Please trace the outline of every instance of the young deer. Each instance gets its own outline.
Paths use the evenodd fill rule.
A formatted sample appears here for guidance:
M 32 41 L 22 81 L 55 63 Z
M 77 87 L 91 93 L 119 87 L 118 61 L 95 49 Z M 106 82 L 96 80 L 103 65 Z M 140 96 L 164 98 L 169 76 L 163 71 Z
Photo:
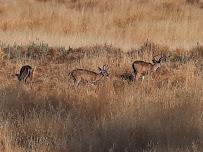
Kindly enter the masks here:
M 32 80 L 33 71 L 31 66 L 27 65 L 23 66 L 22 66 L 20 70 L 20 73 L 15 75 L 17 76 L 17 77 L 19 81 L 23 81 L 22 80 L 26 83 L 28 78 L 30 78 Z
M 76 69 L 70 72 L 69 74 L 70 78 L 74 80 L 74 83 L 76 87 L 78 86 L 80 82 L 84 82 L 94 84 L 98 81 L 102 79 L 104 77 L 108 77 L 109 75 L 107 70 L 109 69 L 104 65 L 103 68 L 98 67 L 98 68 L 100 72 L 98 73 L 84 69 Z
M 134 79 L 138 80 L 138 79 L 142 77 L 142 79 L 144 75 L 149 74 L 156 71 L 160 66 L 161 68 L 162 62 L 161 64 L 162 57 L 157 61 L 154 56 L 153 58 L 153 64 L 148 62 L 142 61 L 134 61 L 132 65 L 133 70 L 134 74 Z

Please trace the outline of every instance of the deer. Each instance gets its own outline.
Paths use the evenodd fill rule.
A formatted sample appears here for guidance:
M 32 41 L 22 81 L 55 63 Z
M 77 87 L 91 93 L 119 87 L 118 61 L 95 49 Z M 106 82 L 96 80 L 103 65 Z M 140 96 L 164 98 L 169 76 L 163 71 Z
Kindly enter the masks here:
M 84 82 L 90 84 L 94 84 L 94 85 L 104 77 L 108 77 L 108 75 L 109 77 L 108 68 L 105 64 L 102 68 L 98 67 L 99 73 L 96 73 L 96 72 L 84 69 L 76 69 L 70 72 L 69 75 L 72 80 L 73 80 L 76 87 L 82 82 Z
M 15 74 L 16 77 L 17 75 L 18 80 L 21 81 L 23 80 L 25 84 L 26 82 L 27 84 L 27 80 L 29 77 L 31 81 L 32 80 L 33 72 L 33 71 L 32 67 L 28 65 L 25 65 L 21 67 L 20 72 L 19 74 Z
M 153 58 L 152 63 L 147 62 L 143 61 L 134 61 L 132 64 L 134 78 L 136 81 L 140 79 L 141 77 L 143 81 L 145 75 L 150 74 L 154 72 L 163 65 L 162 64 L 161 62 L 163 61 L 161 61 L 163 57 L 160 57 L 159 60 L 156 60 L 154 56 Z

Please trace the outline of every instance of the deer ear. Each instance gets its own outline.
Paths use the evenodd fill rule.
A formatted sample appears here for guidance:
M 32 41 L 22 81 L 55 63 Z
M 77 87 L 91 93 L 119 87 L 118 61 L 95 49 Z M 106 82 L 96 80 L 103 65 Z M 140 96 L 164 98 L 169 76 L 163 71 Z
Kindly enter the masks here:
M 161 57 L 158 62 L 159 63 L 161 63 L 163 57 Z
M 103 69 L 107 68 L 106 67 L 106 65 L 103 65 Z
M 153 63 L 157 63 L 157 62 L 154 58 L 152 61 Z

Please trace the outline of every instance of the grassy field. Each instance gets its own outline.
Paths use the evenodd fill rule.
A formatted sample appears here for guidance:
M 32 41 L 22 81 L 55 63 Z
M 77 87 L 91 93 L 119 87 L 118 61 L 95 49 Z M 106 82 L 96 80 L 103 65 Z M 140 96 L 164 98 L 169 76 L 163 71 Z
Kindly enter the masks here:
M 192 0 L 170 0 L 164 1 L 156 0 L 43 0 L 8 0 L 0 2 L 0 86 L 0 152 L 7 152 L 135 152 L 139 151 L 148 152 L 196 152 L 203 151 L 203 29 L 203 6 L 201 0 L 197 3 Z M 84 85 L 75 88 L 68 76 L 69 72 L 76 68 L 83 68 L 94 71 L 105 64 L 110 68 L 110 76 L 92 86 Z M 144 81 L 131 81 L 132 68 L 131 63 L 136 60 L 152 61 L 152 56 L 163 54 L 166 58 L 166 64 L 151 75 L 146 77 Z M 20 66 L 30 64 L 34 69 L 33 84 L 20 84 L 13 75 L 19 72 Z
M 186 1 L 196 1 L 194 0 L 141 0 L 91 0 L 10 0 L 2 1 L 0 3 L 0 30 L 1 28 L 0 36 L 2 41 L 9 43 L 27 43 L 27 41 L 34 41 L 38 39 L 45 41 L 51 45 L 64 46 L 68 47 L 70 45 L 74 47 L 89 45 L 110 43 L 125 50 L 139 46 L 148 39 L 156 43 L 167 45 L 172 48 L 191 48 L 198 42 L 202 43 L 203 35 L 202 31 L 203 21 L 203 5 L 200 0 L 199 4 L 195 4 L 186 3 Z

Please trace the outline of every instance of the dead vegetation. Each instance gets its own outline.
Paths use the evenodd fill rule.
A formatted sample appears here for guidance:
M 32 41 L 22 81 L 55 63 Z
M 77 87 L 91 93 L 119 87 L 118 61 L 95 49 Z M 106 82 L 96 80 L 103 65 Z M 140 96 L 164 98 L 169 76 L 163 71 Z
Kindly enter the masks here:
M 140 1 L 140 0 L 131 1 L 113 0 L 60 0 L 17 0 L 16 2 L 12 1 L 4 1 L 0 2 L 0 31 L 1 40 L 10 44 L 14 42 L 26 44 L 29 41 L 35 41 L 37 37 L 40 41 L 44 41 L 44 40 L 52 46 L 65 46 L 67 49 L 69 45 L 75 47 L 92 45 L 97 44 L 102 45 L 108 43 L 128 51 L 132 48 L 140 46 L 147 39 L 151 40 L 157 44 L 167 45 L 171 48 L 183 48 L 190 49 L 198 42 L 202 43 L 202 15 L 201 2 L 196 5 L 190 5 L 184 0 L 174 1 L 176 0 L 170 0 L 162 2 L 151 0 Z
M 60 151 L 85 151 L 144 151 L 201 151 L 203 147 L 201 143 L 203 138 L 202 129 L 202 65 L 201 46 L 196 47 L 189 51 L 181 50 L 168 50 L 166 55 L 170 54 L 167 60 L 169 66 L 159 69 L 154 75 L 146 77 L 146 81 L 140 82 L 133 82 L 131 64 L 135 59 L 151 60 L 153 52 L 148 50 L 141 53 L 137 49 L 137 54 L 132 55 L 110 45 L 75 48 L 63 48 L 66 58 L 62 61 L 60 51 L 54 51 L 62 48 L 53 48 L 41 43 L 34 42 L 22 47 L 28 49 L 13 55 L 18 45 L 10 46 L 5 45 L 0 46 L 4 57 L 1 61 L 1 72 L 5 74 L 1 76 L 1 97 L 0 101 L 1 121 L 1 145 L 2 151 L 41 151 L 45 152 Z M 88 69 L 95 69 L 103 63 L 110 65 L 110 77 L 93 86 L 82 85 L 76 89 L 72 86 L 68 76 L 69 72 L 77 67 L 82 67 Z M 25 63 L 32 65 L 35 69 L 32 85 L 17 84 L 17 80 L 13 79 L 9 76 L 21 67 Z M 39 53 L 38 57 L 31 55 L 25 55 L 26 51 L 32 54 Z M 178 57 L 187 56 L 189 60 L 184 61 Z M 156 53 L 162 50 L 155 49 Z M 74 56 L 81 53 L 81 56 Z M 59 52 L 57 54 L 49 52 Z
M 194 152 L 203 151 L 203 123 L 202 119 L 203 113 L 203 59 L 202 2 L 194 0 L 169 0 L 165 1 L 153 0 L 17 0 L 0 1 L 0 121 L 0 152 L 104 152 L 132 152 L 136 151 L 155 152 Z M 67 75 L 74 69 L 78 68 L 93 70 L 104 64 L 109 65 L 109 77 L 102 80 L 95 85 L 81 85 L 76 89 Z M 145 81 L 133 81 L 132 64 L 134 60 L 141 60 L 152 63 L 152 56 L 163 55 L 166 64 L 154 73 L 145 77 Z M 18 72 L 22 65 L 30 65 L 34 70 L 32 84 L 19 83 L 13 75 Z

